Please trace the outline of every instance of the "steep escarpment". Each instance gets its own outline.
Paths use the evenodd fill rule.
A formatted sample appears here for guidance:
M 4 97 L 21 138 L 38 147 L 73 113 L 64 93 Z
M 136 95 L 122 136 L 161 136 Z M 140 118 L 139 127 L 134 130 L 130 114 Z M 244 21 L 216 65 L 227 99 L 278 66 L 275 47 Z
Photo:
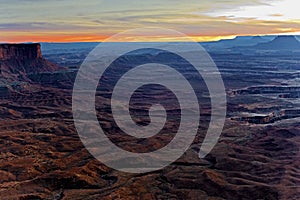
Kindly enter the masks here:
M 27 78 L 29 74 L 34 74 L 42 72 L 50 72 L 58 70 L 59 68 L 58 66 L 44 59 L 43 59 L 41 51 L 40 44 L 36 43 L 37 44 L 0 44 L 0 83 L 5 84 L 9 84 L 10 82 L 23 81 L 27 81 L 25 82 L 31 81 Z
M 20 59 L 40 59 L 42 58 L 41 47 L 40 49 L 40 44 L 0 44 L 0 60 L 4 60 L 15 59 L 15 58 Z

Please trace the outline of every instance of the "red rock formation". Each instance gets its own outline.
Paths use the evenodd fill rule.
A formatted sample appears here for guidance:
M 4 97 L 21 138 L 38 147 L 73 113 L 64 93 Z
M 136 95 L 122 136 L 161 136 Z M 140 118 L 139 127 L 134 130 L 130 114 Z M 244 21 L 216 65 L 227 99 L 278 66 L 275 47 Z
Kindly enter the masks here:
M 40 44 L 36 43 L 34 44 L 0 44 L 0 60 L 18 59 L 19 60 L 24 59 L 28 60 L 29 59 L 40 59 L 42 58 L 41 47 L 40 49 Z
M 1 82 L 5 82 L 7 83 L 15 81 L 29 81 L 28 76 L 30 74 L 34 74 L 42 72 L 52 72 L 58 70 L 59 68 L 58 66 L 42 58 L 41 47 L 40 49 L 40 44 L 0 44 L 0 78 Z

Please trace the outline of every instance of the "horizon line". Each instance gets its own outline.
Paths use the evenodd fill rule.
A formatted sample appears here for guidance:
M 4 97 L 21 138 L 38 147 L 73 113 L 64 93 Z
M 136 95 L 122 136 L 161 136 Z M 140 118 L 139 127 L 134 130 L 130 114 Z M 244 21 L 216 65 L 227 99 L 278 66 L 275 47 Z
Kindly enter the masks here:
M 193 40 L 198 43 L 212 42 L 216 42 L 224 40 L 236 39 L 238 37 L 254 37 L 258 36 L 263 37 L 270 37 L 275 36 L 273 37 L 284 36 L 293 36 L 297 37 L 300 36 L 300 34 L 299 33 L 295 34 L 284 34 L 280 33 L 282 34 L 262 34 L 244 35 L 240 35 L 220 36 L 189 36 L 190 39 L 191 37 L 191 43 Z M 58 43 L 62 44 L 77 43 L 101 43 L 106 41 L 106 39 L 102 40 L 86 40 L 82 39 L 84 40 L 64 41 L 66 40 L 60 41 L 59 40 L 47 41 L 0 41 L 0 44 L 12 44 L 41 43 Z M 110 41 L 111 42 L 116 42 L 114 43 L 123 42 L 137 42 L 135 43 L 142 42 L 146 43 L 149 42 L 162 42 L 160 43 L 167 42 L 187 42 L 183 40 L 177 40 L 173 38 L 168 38 L 172 40 L 165 40 L 163 39 L 169 39 L 164 37 L 161 38 L 157 38 L 154 40 L 147 40 L 143 39 L 143 40 L 130 41 L 126 40 Z M 210 38 L 212 39 L 203 40 L 199 39 L 199 38 Z M 193 38 L 198 38 L 197 40 Z

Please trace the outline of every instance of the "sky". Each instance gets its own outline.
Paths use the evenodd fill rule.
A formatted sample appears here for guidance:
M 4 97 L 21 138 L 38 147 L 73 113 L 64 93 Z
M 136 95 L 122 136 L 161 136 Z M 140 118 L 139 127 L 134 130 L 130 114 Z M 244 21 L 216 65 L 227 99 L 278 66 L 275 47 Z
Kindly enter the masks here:
M 102 41 L 113 35 L 130 29 L 148 27 L 159 27 L 171 29 L 184 33 L 197 41 L 207 41 L 230 38 L 239 35 L 293 34 L 294 35 L 300 34 L 300 12 L 298 11 L 299 5 L 296 0 L 38 0 L 0 0 L 0 42 L 75 42 Z M 156 40 L 163 40 L 163 36 L 158 35 Z

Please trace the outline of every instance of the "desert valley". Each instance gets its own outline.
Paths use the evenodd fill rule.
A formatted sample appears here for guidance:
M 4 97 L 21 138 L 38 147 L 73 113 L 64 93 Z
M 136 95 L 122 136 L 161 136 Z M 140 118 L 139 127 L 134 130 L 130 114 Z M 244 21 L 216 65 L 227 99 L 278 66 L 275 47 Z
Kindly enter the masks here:
M 202 101 L 200 124 L 197 136 L 189 149 L 181 158 L 162 170 L 141 174 L 128 174 L 111 169 L 94 158 L 84 147 L 74 126 L 72 110 L 72 90 L 77 71 L 88 54 L 99 43 L 60 43 L 0 44 L 0 195 L 0 199 L 20 199 L 24 200 L 41 199 L 92 199 L 127 199 L 201 199 L 214 200 L 229 199 L 233 200 L 250 199 L 263 199 L 267 200 L 284 199 L 295 200 L 300 198 L 300 52 L 300 42 L 296 36 L 246 36 L 233 39 L 201 43 L 213 59 L 220 71 L 225 84 L 227 99 L 227 112 L 225 126 L 218 144 L 203 160 L 198 157 L 199 146 L 205 135 L 210 117 L 210 108 L 209 101 Z M 108 137 L 123 148 L 143 152 L 162 147 L 172 139 L 172 134 L 160 136 L 156 138 L 128 141 L 126 136 L 115 133 Z M 98 110 L 98 121 L 110 129 L 114 126 L 110 114 L 105 115 Z M 98 90 L 96 96 L 97 101 L 105 104 L 111 91 Z M 137 55 L 139 59 L 147 59 L 153 55 L 146 53 Z M 163 93 L 159 98 L 168 99 L 168 93 Z M 134 56 L 128 56 L 125 61 L 134 61 Z M 141 107 L 134 111 L 138 114 L 144 112 Z M 95 105 L 96 109 L 101 105 Z

